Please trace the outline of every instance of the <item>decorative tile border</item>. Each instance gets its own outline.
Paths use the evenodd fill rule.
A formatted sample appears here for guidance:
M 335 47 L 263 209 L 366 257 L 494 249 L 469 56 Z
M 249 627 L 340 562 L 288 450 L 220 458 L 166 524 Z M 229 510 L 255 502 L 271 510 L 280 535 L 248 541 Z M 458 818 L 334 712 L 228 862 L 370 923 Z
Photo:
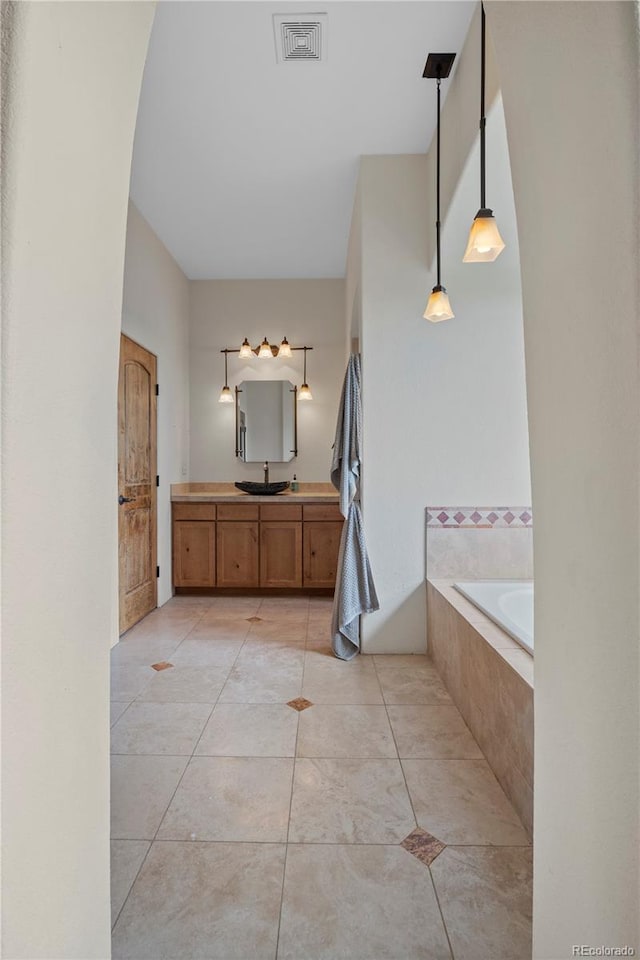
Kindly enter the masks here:
M 494 528 L 498 527 L 525 528 L 533 526 L 532 507 L 466 507 L 454 506 L 452 507 L 427 507 L 426 524 L 428 528 Z

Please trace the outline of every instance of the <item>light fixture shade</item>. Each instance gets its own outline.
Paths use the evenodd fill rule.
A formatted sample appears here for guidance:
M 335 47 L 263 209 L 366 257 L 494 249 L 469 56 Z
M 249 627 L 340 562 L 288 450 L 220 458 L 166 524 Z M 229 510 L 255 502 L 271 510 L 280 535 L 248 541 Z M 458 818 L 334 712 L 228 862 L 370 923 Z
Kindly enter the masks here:
M 234 403 L 234 398 L 232 392 L 228 385 L 225 385 L 222 389 L 219 399 L 219 403 Z
M 255 356 L 252 349 L 251 345 L 246 337 L 240 347 L 239 356 L 240 359 L 251 359 Z
M 278 352 L 278 357 L 285 358 L 292 358 L 292 352 L 291 347 L 286 337 L 284 337 L 280 345 Z
M 258 354 L 258 358 L 273 358 L 273 354 L 269 343 L 266 337 L 265 337 L 260 346 Z
M 478 211 L 471 227 L 467 247 L 462 262 L 490 262 L 495 260 L 505 247 L 494 217 L 491 210 L 486 209 Z
M 446 289 L 440 285 L 433 288 L 429 298 L 423 317 L 433 323 L 445 320 L 453 319 L 455 315 L 452 311 Z
M 312 393 L 308 384 L 307 383 L 303 383 L 300 388 L 298 394 L 299 399 L 308 401 L 313 399 Z

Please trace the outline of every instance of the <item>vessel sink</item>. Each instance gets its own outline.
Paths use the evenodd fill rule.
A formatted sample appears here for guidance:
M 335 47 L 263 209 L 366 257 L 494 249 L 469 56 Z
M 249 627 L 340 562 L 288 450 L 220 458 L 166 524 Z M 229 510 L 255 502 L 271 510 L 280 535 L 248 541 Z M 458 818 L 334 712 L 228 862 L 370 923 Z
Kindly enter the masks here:
M 268 483 L 260 482 L 243 481 L 235 483 L 235 487 L 248 494 L 255 495 L 275 495 L 280 493 L 290 487 L 289 481 L 273 482 Z

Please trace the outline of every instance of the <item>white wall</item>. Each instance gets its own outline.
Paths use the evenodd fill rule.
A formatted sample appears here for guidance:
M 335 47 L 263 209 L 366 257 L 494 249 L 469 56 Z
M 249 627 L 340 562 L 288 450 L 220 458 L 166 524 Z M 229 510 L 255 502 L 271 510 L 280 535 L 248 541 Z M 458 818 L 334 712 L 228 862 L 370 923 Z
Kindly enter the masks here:
M 542 960 L 570 958 L 572 944 L 631 946 L 640 950 L 638 869 L 639 851 L 639 592 L 640 395 L 638 348 L 640 288 L 639 11 L 636 2 L 582 3 L 561 2 L 487 3 L 487 16 L 502 82 L 520 238 L 532 462 L 536 596 L 534 956 Z
M 175 261 L 130 200 L 128 213 L 122 317 L 122 331 L 158 357 L 158 378 L 159 386 L 157 429 L 159 486 L 158 493 L 158 562 L 160 569 L 158 588 L 158 605 L 165 603 L 172 596 L 171 559 L 171 519 L 170 484 L 188 479 L 189 447 L 189 367 L 188 341 L 189 315 L 189 282 Z
M 492 265 L 461 264 L 469 226 L 478 206 L 477 163 L 471 162 L 452 204 L 443 240 L 443 276 L 457 317 L 452 321 L 434 325 L 421 318 L 434 278 L 428 269 L 427 234 L 435 218 L 428 200 L 426 156 L 367 157 L 362 159 L 360 179 L 362 227 L 362 338 L 364 418 L 364 469 L 363 502 L 366 536 L 382 609 L 362 620 L 364 653 L 424 652 L 426 631 L 424 510 L 427 505 L 517 505 L 530 503 L 530 488 L 521 302 L 514 210 L 508 174 L 504 128 L 499 114 L 492 123 L 492 161 L 506 171 L 506 186 L 501 187 L 500 225 L 511 248 Z
M 314 401 L 298 403 L 298 457 L 289 463 L 270 465 L 270 479 L 291 479 L 294 473 L 303 481 L 328 481 L 339 399 L 345 367 L 344 303 L 345 285 L 344 280 L 327 279 L 323 280 L 224 280 L 192 281 L 191 286 L 190 369 L 191 481 L 232 481 L 244 479 L 262 480 L 262 463 L 244 464 L 235 457 L 234 405 L 217 403 L 224 380 L 224 359 L 220 349 L 238 347 L 246 335 L 254 347 L 265 337 L 278 344 L 284 335 L 293 346 L 309 345 L 315 347 L 308 355 L 308 378 Z M 299 386 L 302 382 L 303 354 L 298 351 L 291 360 L 264 360 L 240 361 L 237 356 L 229 356 L 229 384 L 232 388 L 245 379 L 288 379 Z
M 139 88 L 154 8 L 152 3 L 31 3 L 3 4 L 3 223 L 2 492 L 3 496 L 2 613 L 3 956 L 12 960 L 103 960 L 110 955 L 109 845 L 109 644 L 117 623 L 114 586 L 117 578 L 117 460 L 116 399 L 128 185 Z

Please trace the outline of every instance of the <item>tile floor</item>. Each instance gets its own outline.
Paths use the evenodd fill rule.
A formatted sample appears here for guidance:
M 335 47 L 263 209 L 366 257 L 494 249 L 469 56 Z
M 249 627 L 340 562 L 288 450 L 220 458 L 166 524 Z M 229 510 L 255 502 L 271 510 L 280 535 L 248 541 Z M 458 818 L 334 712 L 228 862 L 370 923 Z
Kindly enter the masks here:
M 113 957 L 118 960 L 414 960 L 526 960 L 531 956 L 531 848 L 523 828 L 428 658 L 415 656 L 360 657 L 346 664 L 332 657 L 328 641 L 331 602 L 325 599 L 195 598 L 179 596 L 135 626 L 112 652 L 112 877 Z

